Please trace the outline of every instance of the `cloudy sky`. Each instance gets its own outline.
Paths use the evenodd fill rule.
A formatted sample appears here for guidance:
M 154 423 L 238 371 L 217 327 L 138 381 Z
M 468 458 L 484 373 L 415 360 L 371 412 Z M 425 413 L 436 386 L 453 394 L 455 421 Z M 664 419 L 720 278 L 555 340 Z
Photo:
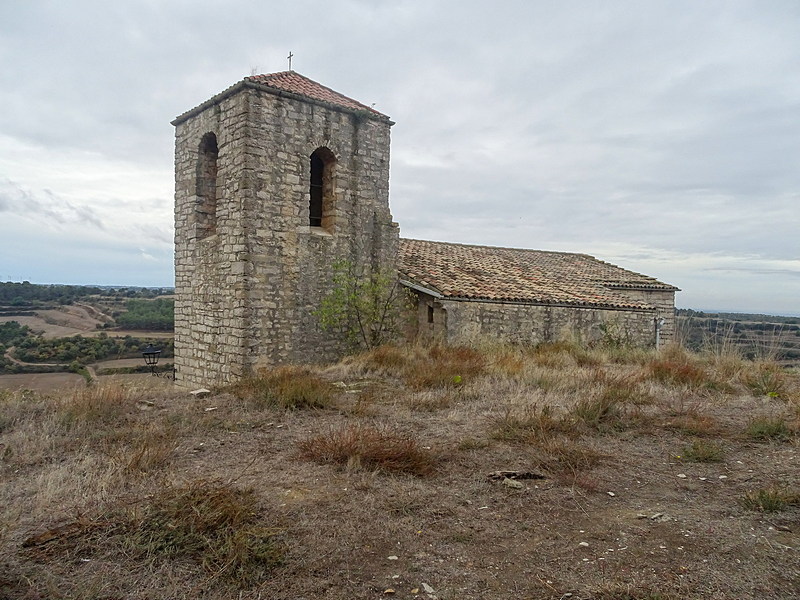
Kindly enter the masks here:
M 405 237 L 583 252 L 679 286 L 679 307 L 800 314 L 800 2 L 714 0 L 620 1 L 352 0 L 229 0 L 225 2 L 162 0 L 4 0 L 0 12 L 0 281 L 172 286 L 173 118 L 251 73 L 285 71 L 290 49 L 296 71 L 380 110 L 393 118 L 391 210 Z

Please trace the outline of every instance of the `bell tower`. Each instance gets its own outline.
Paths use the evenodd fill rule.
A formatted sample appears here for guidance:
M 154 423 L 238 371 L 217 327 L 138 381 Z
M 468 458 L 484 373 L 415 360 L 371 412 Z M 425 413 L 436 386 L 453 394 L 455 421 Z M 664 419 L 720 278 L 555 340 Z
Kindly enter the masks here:
M 293 71 L 248 77 L 176 118 L 175 181 L 175 266 L 176 286 L 175 363 L 179 386 L 223 384 L 237 380 L 259 366 L 335 360 L 347 350 L 345 336 L 321 329 L 315 311 L 330 290 L 334 263 L 347 260 L 363 271 L 395 269 L 399 231 L 388 210 L 390 118 Z

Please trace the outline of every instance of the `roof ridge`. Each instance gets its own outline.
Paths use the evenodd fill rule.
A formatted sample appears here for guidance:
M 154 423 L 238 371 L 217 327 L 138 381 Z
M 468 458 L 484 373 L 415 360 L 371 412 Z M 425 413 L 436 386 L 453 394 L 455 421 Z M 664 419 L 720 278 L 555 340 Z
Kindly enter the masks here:
M 456 242 L 450 242 L 431 240 L 425 240 L 413 238 L 405 238 L 401 237 L 400 241 L 420 242 L 445 245 L 488 249 L 495 250 L 510 250 L 526 252 L 543 253 L 585 257 L 603 262 L 593 256 L 585 253 L 550 250 L 540 250 L 528 248 L 524 248 L 481 244 L 476 244 Z

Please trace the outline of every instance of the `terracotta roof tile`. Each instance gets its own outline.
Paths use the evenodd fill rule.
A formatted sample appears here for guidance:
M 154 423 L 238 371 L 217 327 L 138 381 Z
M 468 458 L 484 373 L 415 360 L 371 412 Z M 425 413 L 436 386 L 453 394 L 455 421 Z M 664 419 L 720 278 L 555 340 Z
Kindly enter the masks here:
M 457 244 L 408 239 L 401 239 L 398 265 L 401 278 L 449 298 L 476 299 L 530 303 L 637 309 L 650 309 L 651 305 L 628 297 L 620 290 L 629 289 L 674 291 L 678 288 L 641 274 L 626 270 L 583 254 Z
M 245 80 L 275 89 L 284 91 L 329 104 L 353 110 L 363 110 L 384 118 L 388 117 L 370 107 L 337 92 L 293 71 L 284 71 L 275 73 L 249 76 Z

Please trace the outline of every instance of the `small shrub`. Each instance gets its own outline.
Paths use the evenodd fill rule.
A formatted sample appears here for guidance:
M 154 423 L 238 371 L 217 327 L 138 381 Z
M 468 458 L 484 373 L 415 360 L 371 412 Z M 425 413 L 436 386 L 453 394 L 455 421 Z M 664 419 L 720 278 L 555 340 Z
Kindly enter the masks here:
M 396 473 L 407 473 L 419 476 L 429 475 L 433 470 L 436 461 L 430 450 L 421 448 L 415 440 L 405 434 L 382 427 L 366 425 L 350 425 L 322 435 L 315 436 L 299 443 L 300 454 L 304 458 L 322 463 L 332 463 L 355 469 L 377 470 Z
M 588 427 L 594 429 L 602 429 L 612 427 L 619 426 L 621 421 L 621 411 L 616 400 L 607 395 L 603 395 L 598 398 L 587 398 L 580 401 L 573 407 L 572 414 L 581 422 Z
M 678 360 L 666 358 L 660 358 L 650 362 L 648 366 L 649 373 L 652 378 L 664 384 L 681 385 L 698 388 L 707 384 L 711 381 L 704 369 L 685 360 Z
M 787 389 L 785 374 L 778 365 L 770 363 L 757 364 L 752 370 L 747 371 L 742 377 L 743 382 L 756 396 L 785 397 Z
M 123 541 L 128 550 L 135 555 L 146 557 L 194 559 L 201 562 L 204 568 L 215 576 L 244 588 L 262 581 L 267 572 L 282 561 L 282 551 L 276 530 L 260 527 L 256 495 L 252 489 L 239 489 L 203 481 L 198 481 L 184 487 L 169 487 L 152 499 L 138 519 L 131 523 Z
M 775 488 L 766 488 L 746 492 L 740 501 L 744 508 L 751 510 L 762 512 L 778 512 L 786 509 L 788 506 L 800 504 L 800 494 L 796 494 Z
M 719 462 L 723 459 L 724 452 L 722 447 L 714 442 L 702 440 L 695 440 L 691 445 L 684 448 L 681 457 L 685 460 L 696 462 Z
M 290 410 L 308 408 L 325 408 L 331 405 L 335 392 L 334 386 L 321 378 L 307 368 L 291 366 L 286 366 L 270 370 L 261 370 L 258 376 L 245 379 L 231 386 L 230 391 L 239 398 L 248 401 L 257 409 L 272 407 Z
M 792 432 L 785 420 L 781 417 L 756 417 L 749 422 L 746 432 L 749 438 L 759 441 L 785 441 L 791 437 Z

